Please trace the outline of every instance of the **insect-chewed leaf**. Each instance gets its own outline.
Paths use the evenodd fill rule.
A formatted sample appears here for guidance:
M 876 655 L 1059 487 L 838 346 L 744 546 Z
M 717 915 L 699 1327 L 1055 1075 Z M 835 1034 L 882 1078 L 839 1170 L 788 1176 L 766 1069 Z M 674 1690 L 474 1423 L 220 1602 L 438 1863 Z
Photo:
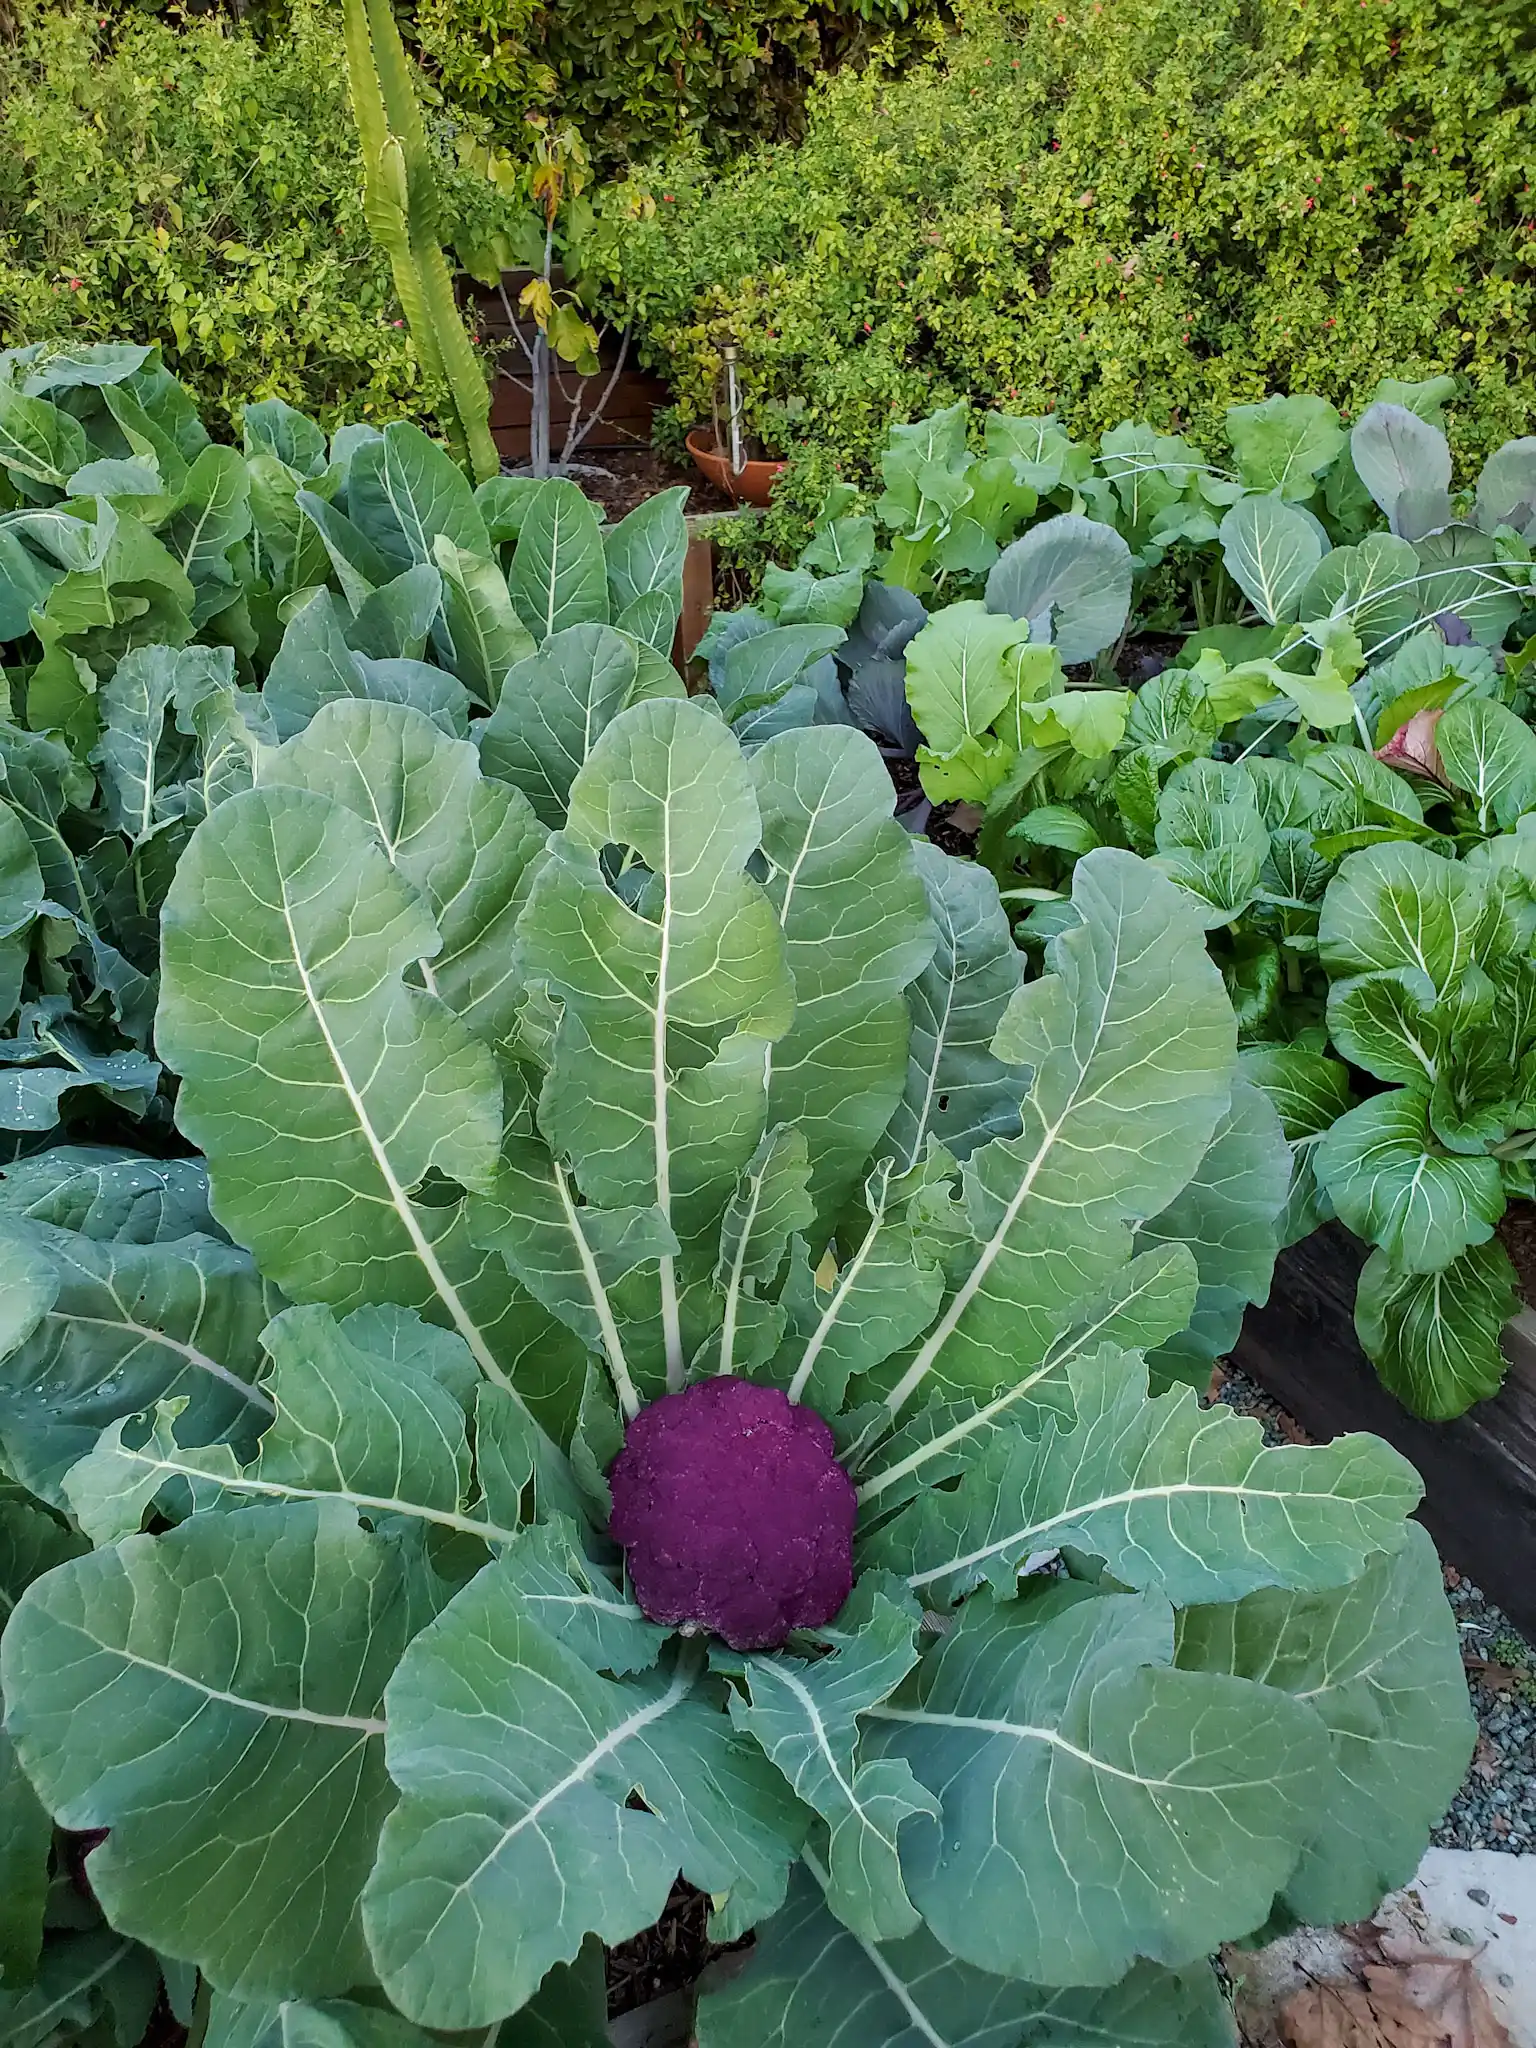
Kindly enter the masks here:
M 390 1771 L 405 1796 L 386 1826 L 364 1911 L 373 1961 L 392 2000 L 407 2015 L 438 2028 L 484 2027 L 526 2002 L 551 1964 L 572 1959 L 589 1933 L 619 1942 L 658 1916 L 679 1868 L 706 1891 L 735 1894 L 750 1919 L 778 1905 L 802 1822 L 772 1768 L 712 1705 L 701 1656 L 687 1648 L 668 1666 L 618 1682 L 603 1678 L 529 1616 L 521 1598 L 515 1561 L 484 1569 L 415 1641 L 388 1691 Z M 642 1784 L 647 1811 L 625 1804 Z
M 797 1870 L 783 1911 L 761 1930 L 745 1973 L 701 1999 L 698 2012 L 698 2048 L 931 2048 L 1067 2048 L 1067 2044 L 1103 2044 L 1103 2048 L 1231 2048 L 1234 2038 L 1229 2010 L 1207 1965 L 1174 1972 L 1143 1963 L 1109 1989 L 1055 1990 L 987 1974 L 954 1957 L 923 1928 L 904 1940 L 877 1944 L 860 1939 L 831 1916 L 814 1875 Z
M 1412 1879 L 1437 1820 L 1458 1788 L 1475 1736 L 1455 1620 L 1444 1599 L 1439 1561 L 1427 1532 L 1412 1523 L 1396 1553 L 1373 1558 L 1359 1577 L 1337 1590 L 1313 1592 L 1262 1591 L 1233 1606 L 1195 1608 L 1180 1618 L 1177 1660 L 1182 1668 L 1233 1673 L 1304 1698 L 1321 1714 L 1331 1733 L 1332 1769 L 1314 1814 L 1317 1829 L 1284 1893 L 1286 1906 L 1298 1919 L 1313 1926 L 1352 1921 L 1373 1912 L 1382 1896 Z
M 1156 1596 L 1103 1595 L 1069 1582 L 1004 1605 L 978 1593 L 897 1697 L 866 1715 L 867 1745 L 878 1754 L 903 1757 L 944 1803 L 943 1825 L 914 1824 L 901 1858 L 909 1891 L 934 1933 L 957 1957 L 1003 1975 L 1094 1984 L 1113 1982 L 1145 1954 L 1177 1966 L 1202 1958 L 1230 1934 L 1260 1923 L 1309 1835 L 1329 1747 L 1323 1724 L 1310 1706 L 1242 1679 L 1172 1669 L 1173 1611 Z
M 868 1540 L 869 1560 L 902 1573 L 930 1601 L 952 1601 L 987 1579 L 1006 1597 L 1030 1555 L 1070 1545 L 1103 1559 L 1112 1577 L 1137 1589 L 1149 1588 L 1180 1604 L 1239 1596 L 1262 1585 L 1335 1586 L 1358 1572 L 1372 1551 L 1396 1548 L 1422 1489 L 1414 1470 L 1393 1449 L 1369 1435 L 1346 1436 L 1325 1447 L 1264 1447 L 1258 1424 L 1220 1407 L 1203 1412 L 1188 1387 L 1146 1400 L 1145 1368 L 1131 1354 L 1103 1347 L 1071 1364 L 1065 1375 L 1076 1420 L 1067 1428 L 1049 1419 L 1039 1435 L 999 1431 L 952 1490 L 934 1490 Z
M 92 1887 L 115 1926 L 201 1968 L 215 1986 L 249 1996 L 331 1995 L 367 1978 L 357 1900 L 392 1793 L 383 1767 L 382 1689 L 422 1614 L 415 1611 L 401 1548 L 362 1531 L 344 1506 L 322 1502 L 199 1517 L 161 1537 L 135 1536 L 62 1565 L 27 1591 L 7 1626 L 0 1653 L 8 1725 L 32 1780 L 61 1826 L 111 1831 L 91 1859 Z

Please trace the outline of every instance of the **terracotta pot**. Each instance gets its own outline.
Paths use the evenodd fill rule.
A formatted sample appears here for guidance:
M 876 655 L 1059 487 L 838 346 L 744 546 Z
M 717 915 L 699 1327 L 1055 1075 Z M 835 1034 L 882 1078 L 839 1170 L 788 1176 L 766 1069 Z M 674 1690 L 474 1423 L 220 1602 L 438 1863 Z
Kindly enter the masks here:
M 732 471 L 728 455 L 719 449 L 707 429 L 697 427 L 686 436 L 686 446 L 700 471 L 714 485 L 738 502 L 763 507 L 769 505 L 772 485 L 787 465 L 783 460 L 749 459 L 738 474 Z

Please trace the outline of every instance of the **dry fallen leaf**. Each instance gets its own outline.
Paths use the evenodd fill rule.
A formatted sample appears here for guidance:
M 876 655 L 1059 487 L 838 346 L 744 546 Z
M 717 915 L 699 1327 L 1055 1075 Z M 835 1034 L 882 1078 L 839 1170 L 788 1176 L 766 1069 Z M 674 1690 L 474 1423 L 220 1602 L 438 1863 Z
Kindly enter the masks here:
M 1290 1998 L 1281 2012 L 1281 2026 L 1289 2048 L 1449 2048 L 1448 2038 L 1435 2020 L 1397 1991 L 1368 1989 L 1351 1986 L 1314 1985 Z
M 1445 1957 L 1421 1948 L 1416 1950 L 1401 1939 L 1383 1943 L 1393 1962 L 1368 1967 L 1365 1974 L 1374 1994 L 1381 1987 L 1403 1995 L 1432 2018 L 1448 2048 L 1514 2048 L 1512 2038 L 1497 2016 L 1470 1956 Z
M 1474 1679 L 1489 1691 L 1498 1694 L 1511 1690 L 1522 1673 L 1499 1661 L 1467 1656 L 1464 1660 L 1464 1667 L 1469 1677 Z

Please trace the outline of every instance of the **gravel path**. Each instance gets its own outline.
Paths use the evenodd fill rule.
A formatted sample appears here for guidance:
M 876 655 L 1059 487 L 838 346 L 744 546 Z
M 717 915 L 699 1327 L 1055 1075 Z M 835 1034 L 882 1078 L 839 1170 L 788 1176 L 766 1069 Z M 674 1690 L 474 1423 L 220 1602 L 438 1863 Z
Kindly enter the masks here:
M 1431 1840 L 1438 1847 L 1536 1853 L 1536 1652 L 1476 1587 L 1447 1562 L 1444 1582 L 1460 1630 L 1470 1693 L 1480 1730 L 1476 1749 L 1458 1797 Z M 1213 1378 L 1212 1393 L 1240 1412 L 1257 1417 L 1272 1443 L 1307 1443 L 1301 1428 L 1251 1380 L 1223 1365 Z

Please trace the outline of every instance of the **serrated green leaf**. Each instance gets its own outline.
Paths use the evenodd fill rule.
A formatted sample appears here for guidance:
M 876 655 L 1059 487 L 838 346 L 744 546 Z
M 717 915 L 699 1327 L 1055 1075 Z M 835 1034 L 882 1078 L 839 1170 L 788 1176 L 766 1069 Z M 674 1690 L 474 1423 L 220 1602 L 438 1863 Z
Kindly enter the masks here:
M 343 805 L 304 790 L 255 788 L 223 804 L 194 834 L 165 905 L 159 1045 L 183 1077 L 177 1116 L 208 1158 L 216 1206 L 229 1227 L 259 1252 L 263 1266 L 291 1294 L 345 1308 L 377 1300 L 430 1309 L 463 1335 L 488 1376 L 503 1378 L 494 1344 L 469 1296 L 478 1268 L 464 1247 L 457 1212 L 412 1199 L 429 1170 L 468 1188 L 489 1186 L 501 1136 L 500 1086 L 491 1056 L 438 997 L 406 983 L 406 967 L 438 953 L 441 939 L 423 902 L 392 867 L 371 829 Z
M 770 738 L 753 756 L 750 769 L 760 812 L 767 895 L 777 912 L 794 993 L 794 1020 L 765 1056 L 769 1122 L 795 1125 L 809 1149 L 811 1194 L 823 1225 L 846 1203 L 903 1094 L 912 1029 L 904 991 L 932 960 L 936 934 L 909 837 L 895 820 L 889 778 L 874 746 L 857 732 L 805 729 Z
M 869 1561 L 903 1573 L 926 1600 L 947 1605 L 986 1581 L 1006 1598 L 1031 1555 L 1069 1546 L 1099 1558 L 1122 1585 L 1157 1592 L 1179 1605 L 1241 1595 L 1261 1585 L 1335 1585 L 1357 1572 L 1372 1550 L 1394 1548 L 1422 1488 L 1410 1466 L 1386 1445 L 1366 1436 L 1344 1437 L 1322 1450 L 1266 1449 L 1251 1419 L 1200 1409 L 1189 1387 L 1146 1400 L 1145 1370 L 1133 1355 L 1102 1345 L 1065 1369 L 1075 1419 L 1067 1428 L 1049 1419 L 1038 1436 L 1000 1433 L 986 1444 L 954 1490 L 932 1491 L 863 1546 Z
M 1022 983 L 1023 964 L 991 874 L 979 865 L 951 858 L 921 841 L 914 850 L 938 939 L 932 960 L 909 985 L 906 998 L 912 1019 L 905 1088 L 887 1131 L 901 1171 L 915 1167 L 932 1137 L 961 1161 L 987 1138 L 1017 1134 L 1022 1075 L 993 1056 L 990 1045 L 1008 1004 Z
M 441 948 L 419 968 L 427 990 L 443 999 L 472 1032 L 494 1048 L 510 1035 L 523 990 L 513 960 L 515 925 L 546 837 L 525 797 L 502 781 L 482 776 L 473 745 L 446 737 L 429 718 L 407 706 L 345 702 L 323 706 L 304 732 L 261 758 L 257 776 L 262 787 L 306 789 L 344 805 L 373 828 L 392 866 L 426 903 L 439 933 Z
M 657 1918 L 679 1867 L 712 1893 L 738 1890 L 764 1912 L 781 1899 L 795 1830 L 793 1808 L 769 1766 L 707 1701 L 701 1656 L 687 1649 L 670 1666 L 617 1683 L 601 1677 L 527 1616 L 506 1569 L 488 1566 L 413 1643 L 388 1691 L 390 1770 L 404 1797 L 387 1825 L 366 1897 L 365 1914 L 372 1959 L 394 2004 L 424 2024 L 452 2028 L 487 2025 L 523 2004 L 551 1964 L 572 1959 L 588 1934 L 616 1943 Z M 628 1793 L 643 1782 L 647 1811 L 627 1807 Z
M 718 1988 L 706 1985 L 698 2009 L 698 2048 L 896 2048 L 1088 2048 L 1233 2048 L 1231 2016 L 1207 1966 L 1176 1973 L 1140 1963 L 1118 1985 L 1105 1990 L 1052 1990 L 982 1973 L 949 1953 L 924 1928 L 899 1943 L 863 1942 L 830 1915 L 815 1876 L 797 1869 L 785 1908 L 760 1931 L 746 1971 Z M 805 1862 L 822 1875 L 820 1864 L 810 1855 Z
M 382 1765 L 382 1688 L 416 1624 L 401 1552 L 333 1502 L 200 1517 L 160 1538 L 136 1536 L 62 1565 L 23 1595 L 0 1645 L 8 1726 L 31 1779 L 62 1826 L 111 1830 L 91 1860 L 92 1887 L 116 1927 L 199 1967 L 215 1986 L 245 1997 L 326 1996 L 367 1978 L 357 1901 L 392 1794 Z
M 1029 1979 L 1112 1982 L 1149 1951 L 1174 1967 L 1201 1959 L 1222 1939 L 1258 1924 L 1305 1842 L 1328 1753 L 1324 1727 L 1310 1706 L 1244 1680 L 1172 1669 L 1173 1612 L 1156 1596 L 1100 1595 L 1068 1583 L 1001 1605 L 982 1593 L 971 1600 L 899 1697 L 867 1715 L 868 1743 L 876 1754 L 901 1757 L 947 1801 L 944 1827 L 914 1828 L 902 1865 L 913 1900 L 945 1947 L 977 1968 Z M 955 1800 L 949 1790 L 963 1774 L 968 1796 Z
M 1235 1606 L 1194 1608 L 1179 1618 L 1177 1662 L 1184 1668 L 1231 1673 L 1303 1698 L 1323 1717 L 1331 1736 L 1332 1768 L 1316 1809 L 1316 1830 L 1282 1896 L 1289 1911 L 1305 1925 L 1346 1923 L 1372 1914 L 1381 1898 L 1412 1879 L 1438 1820 L 1460 1783 L 1477 1729 L 1469 1707 L 1458 1632 L 1443 1597 L 1440 1563 L 1426 1530 L 1410 1523 L 1402 1548 L 1371 1560 L 1359 1577 L 1333 1592 L 1257 1592 Z
M 1051 944 L 1048 974 L 1014 996 L 993 1043 L 998 1058 L 1035 1071 L 1019 1139 L 995 1139 L 972 1154 L 964 1170 L 966 1208 L 976 1246 L 947 1306 L 888 1399 L 894 1414 L 917 1389 L 985 1396 L 1019 1379 L 1131 1255 L 1130 1222 L 1160 1210 L 1190 1177 L 1228 1103 L 1235 1052 L 1235 1021 L 1186 894 L 1131 855 L 1103 848 L 1076 864 L 1072 899 L 1081 921 Z
M 8 1298 L 0 1379 L 0 1443 L 10 1469 L 33 1491 L 62 1506 L 61 1477 L 111 1422 L 180 1395 L 191 1403 L 184 1435 L 203 1443 L 230 1435 L 249 1439 L 271 1414 L 271 1403 L 257 1385 L 260 1332 L 282 1302 L 241 1250 L 194 1236 L 159 1244 L 99 1243 L 69 1230 L 9 1217 L 0 1235 Z M 18 1313 L 24 1297 L 32 1312 Z
M 922 1813 L 937 1820 L 940 1804 L 897 1758 L 858 1763 L 859 1715 L 888 1696 L 918 1661 L 914 1640 L 921 1613 L 902 1581 L 866 1573 L 833 1627 L 821 1632 L 831 1654 L 808 1663 L 789 1657 L 749 1656 L 744 1664 L 745 1697 L 732 1693 L 731 1717 L 735 1726 L 753 1737 L 785 1777 L 799 1799 L 817 1811 L 825 1825 L 826 1899 L 831 1909 L 852 1932 L 873 1943 L 916 1933 L 922 1921 L 902 1887 L 897 1841 L 904 1822 Z

